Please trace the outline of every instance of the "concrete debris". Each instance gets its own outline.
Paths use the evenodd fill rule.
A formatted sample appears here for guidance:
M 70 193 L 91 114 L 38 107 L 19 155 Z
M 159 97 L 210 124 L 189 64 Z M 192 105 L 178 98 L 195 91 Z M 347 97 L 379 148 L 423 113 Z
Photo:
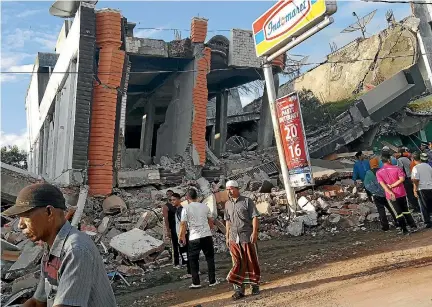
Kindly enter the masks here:
M 9 270 L 9 272 L 15 271 L 18 270 L 26 269 L 31 266 L 36 264 L 39 263 L 43 253 L 43 248 L 41 245 L 37 245 L 31 244 L 32 245 L 27 245 L 23 251 L 21 253 L 17 261 L 13 264 Z
M 97 229 L 98 233 L 104 234 L 108 228 L 108 226 L 110 222 L 110 217 L 107 217 L 107 216 L 103 218 L 101 223 L 98 227 Z
M 261 202 L 257 203 L 256 202 L 256 206 L 258 211 L 261 215 L 271 215 L 272 213 L 272 208 L 270 203 L 266 201 Z
M 126 276 L 135 276 L 144 275 L 145 272 L 144 269 L 143 269 L 138 266 L 131 266 L 121 265 L 117 267 L 117 271 Z
M 223 219 L 225 204 L 229 199 L 225 186 L 225 179 L 233 179 L 239 182 L 242 195 L 254 201 L 260 214 L 260 227 L 259 240 L 267 240 L 284 236 L 314 235 L 326 232 L 335 233 L 342 231 L 366 230 L 371 224 L 379 224 L 379 216 L 375 205 L 369 201 L 363 187 L 355 185 L 351 179 L 353 158 L 348 155 L 339 155 L 345 160 L 313 160 L 311 165 L 319 170 L 314 174 L 315 186 L 295 190 L 298 201 L 297 212 L 290 212 L 277 163 L 277 153 L 273 149 L 260 152 L 246 151 L 224 155 L 220 160 L 212 159 L 212 164 L 220 166 L 211 166 L 207 175 L 193 177 L 197 180 L 187 180 L 183 171 L 178 182 L 168 184 L 159 177 L 167 169 L 181 167 L 182 162 L 175 157 L 161 157 L 159 169 L 142 169 L 131 171 L 131 177 L 124 171 L 118 186 L 112 190 L 115 194 L 103 199 L 95 197 L 88 197 L 80 220 L 79 229 L 91 236 L 102 256 L 106 267 L 107 273 L 130 278 L 134 276 L 140 277 L 151 271 L 159 269 L 172 263 L 170 240 L 164 236 L 162 208 L 167 202 L 166 193 L 169 189 L 181 195 L 183 205 L 188 205 L 184 196 L 188 188 L 193 187 L 198 190 L 201 201 L 209 207 L 214 219 L 213 240 L 216 253 L 227 253 L 225 223 Z M 24 238 L 18 227 L 18 219 L 14 220 L 9 219 L 2 226 L 2 277 L 6 275 L 11 290 L 18 291 L 27 287 L 34 287 L 34 273 L 39 271 L 38 267 L 43 248 Z M 123 282 L 120 276 L 117 281 Z M 155 171 L 158 175 L 152 176 Z M 122 188 L 126 184 L 128 188 Z
M 289 234 L 293 236 L 299 236 L 303 234 L 304 230 L 304 224 L 302 220 L 293 220 L 288 226 L 287 230 L 288 234 Z
M 133 230 L 123 233 L 113 238 L 110 243 L 110 246 L 119 252 L 124 255 L 131 261 L 135 261 L 144 259 L 151 254 L 157 252 L 161 252 L 164 248 L 164 243 L 160 240 L 156 239 L 145 232 L 139 229 L 133 229 Z
M 115 195 L 111 195 L 104 200 L 102 205 L 103 211 L 106 214 L 116 214 L 121 212 L 127 209 L 127 207 L 124 201 L 119 197 Z

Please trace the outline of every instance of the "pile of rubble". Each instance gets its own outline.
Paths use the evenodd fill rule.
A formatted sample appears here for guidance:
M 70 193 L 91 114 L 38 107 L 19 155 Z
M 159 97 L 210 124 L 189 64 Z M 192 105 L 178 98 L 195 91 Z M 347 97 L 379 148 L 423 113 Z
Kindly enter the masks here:
M 220 161 L 225 174 L 212 183 L 202 177 L 193 181 L 183 178 L 177 186 L 162 184 L 142 184 L 128 188 L 115 188 L 112 195 L 106 198 L 88 198 L 82 215 L 79 219 L 78 228 L 92 238 L 101 253 L 109 278 L 118 280 L 122 284 L 130 287 L 129 279 L 134 276 L 139 277 L 172 263 L 169 238 L 164 237 L 165 231 L 161 207 L 166 203 L 166 191 L 170 189 L 184 196 L 188 187 L 194 186 L 199 190 L 203 201 L 209 208 L 215 218 L 215 227 L 213 234 L 216 253 L 228 253 L 225 241 L 225 228 L 223 218 L 224 207 L 229 195 L 224 189 L 225 179 L 234 179 L 239 182 L 242 195 L 254 200 L 260 213 L 260 227 L 259 240 L 267 240 L 285 235 L 299 236 L 305 234 L 316 235 L 329 231 L 333 233 L 343 230 L 366 230 L 372 224 L 379 225 L 379 217 L 375 205 L 368 201 L 366 193 L 351 180 L 352 161 L 344 157 L 344 163 L 320 160 L 315 162 L 314 171 L 315 187 L 297 191 L 298 208 L 294 215 L 289 208 L 285 192 L 281 187 L 281 180 L 277 164 L 277 157 L 274 150 L 268 150 L 259 154 L 255 152 L 245 152 L 228 156 Z M 32 294 L 37 284 L 39 272 L 39 265 L 43 250 L 43 244 L 35 244 L 25 238 L 18 228 L 18 220 L 2 218 L 2 259 L 1 268 L 2 284 L 2 294 L 12 293 L 12 296 L 2 295 L 2 305 L 6 306 L 16 298 Z M 182 165 L 179 161 L 161 159 L 161 164 L 172 169 L 181 169 Z M 74 215 L 75 207 L 70 207 L 66 216 L 70 221 Z

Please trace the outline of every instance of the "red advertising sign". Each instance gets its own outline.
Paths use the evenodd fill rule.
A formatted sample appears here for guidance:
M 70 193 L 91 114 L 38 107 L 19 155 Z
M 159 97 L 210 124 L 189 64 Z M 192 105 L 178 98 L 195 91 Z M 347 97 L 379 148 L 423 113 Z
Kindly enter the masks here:
M 297 187 L 312 184 L 312 175 L 307 145 L 304 130 L 301 112 L 300 104 L 297 93 L 295 92 L 276 100 L 276 111 L 284 150 L 285 160 L 289 171 L 291 184 Z

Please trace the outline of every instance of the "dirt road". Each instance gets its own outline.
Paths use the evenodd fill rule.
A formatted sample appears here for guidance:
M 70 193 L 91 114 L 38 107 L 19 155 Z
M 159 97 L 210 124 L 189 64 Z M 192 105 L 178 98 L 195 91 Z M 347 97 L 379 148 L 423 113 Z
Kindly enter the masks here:
M 388 303 L 391 307 L 400 306 L 421 307 L 432 306 L 432 231 L 424 230 L 407 237 L 401 237 L 394 233 L 372 232 L 343 233 L 316 238 L 310 237 L 291 238 L 264 242 L 260 242 L 260 258 L 264 277 L 261 296 L 255 297 L 247 297 L 244 301 L 232 302 L 230 298 L 231 293 L 228 285 L 224 282 L 215 289 L 206 287 L 194 291 L 187 289 L 190 281 L 167 281 L 166 275 L 176 278 L 174 272 L 162 272 L 165 282 L 153 283 L 153 287 L 119 295 L 118 302 L 120 306 L 195 306 L 200 304 L 204 306 L 289 306 L 303 307 L 310 306 L 324 307 L 337 306 L 383 306 Z M 217 260 L 217 267 L 221 278 L 225 277 L 230 267 L 229 257 L 225 254 Z

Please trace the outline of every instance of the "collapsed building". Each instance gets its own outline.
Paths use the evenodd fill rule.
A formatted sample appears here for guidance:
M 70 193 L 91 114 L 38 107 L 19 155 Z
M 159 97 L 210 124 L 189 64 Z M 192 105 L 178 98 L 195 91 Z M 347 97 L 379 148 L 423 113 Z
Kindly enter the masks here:
M 189 177 L 199 177 L 206 160 L 208 143 L 217 155 L 223 152 L 227 135 L 228 91 L 242 85 L 263 78 L 259 60 L 254 54 L 254 46 L 251 31 L 232 29 L 230 38 L 218 35 L 207 40 L 207 20 L 200 18 L 192 18 L 190 37 L 167 42 L 162 40 L 134 37 L 135 24 L 129 21 L 118 11 L 110 9 L 95 10 L 94 4 L 81 2 L 72 21 L 66 20 L 58 38 L 55 53 L 38 53 L 26 99 L 26 108 L 30 146 L 28 161 L 29 171 L 52 181 L 65 184 L 89 182 L 91 195 L 109 195 L 120 180 L 126 186 L 129 178 L 143 175 L 131 171 L 160 161 L 162 157 L 183 158 Z M 214 129 L 207 129 L 207 103 L 215 99 Z M 280 57 L 274 61 L 274 74 L 281 72 L 285 61 Z M 267 131 L 269 127 L 264 126 L 260 130 Z

